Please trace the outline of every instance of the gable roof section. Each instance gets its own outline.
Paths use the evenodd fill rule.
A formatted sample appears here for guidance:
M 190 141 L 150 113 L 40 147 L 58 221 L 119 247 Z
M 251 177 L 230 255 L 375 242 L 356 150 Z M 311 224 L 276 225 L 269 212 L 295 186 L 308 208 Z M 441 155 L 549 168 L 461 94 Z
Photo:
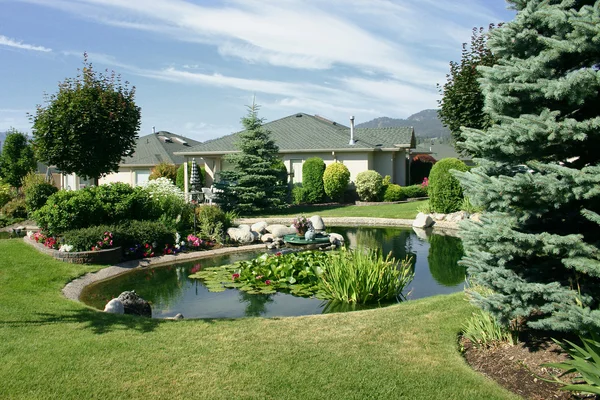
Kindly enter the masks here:
M 263 128 L 271 132 L 271 138 L 279 148 L 280 153 L 306 152 L 313 151 L 354 151 L 358 150 L 371 151 L 382 149 L 395 149 L 415 146 L 414 131 L 411 127 L 389 128 L 354 128 L 356 145 L 350 145 L 350 128 L 346 126 L 318 117 L 303 113 L 299 113 L 264 124 Z M 196 155 L 220 154 L 238 151 L 236 144 L 239 140 L 239 136 L 243 131 L 202 143 L 177 154 Z
M 187 151 L 201 142 L 165 131 L 159 131 L 159 132 L 139 137 L 136 141 L 134 153 L 129 157 L 124 158 L 121 163 L 120 166 L 151 165 L 155 165 L 164 162 L 172 164 L 183 164 L 184 160 L 184 156 L 173 154 L 177 152 Z M 180 142 L 183 140 L 186 144 Z

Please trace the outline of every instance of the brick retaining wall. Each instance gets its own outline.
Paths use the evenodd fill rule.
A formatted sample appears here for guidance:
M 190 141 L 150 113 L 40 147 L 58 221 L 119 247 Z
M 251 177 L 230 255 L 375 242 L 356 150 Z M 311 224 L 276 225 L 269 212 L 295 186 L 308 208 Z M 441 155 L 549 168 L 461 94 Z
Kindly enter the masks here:
M 65 262 L 79 264 L 110 264 L 112 265 L 120 262 L 122 257 L 121 247 L 96 251 L 74 252 L 59 252 L 58 250 L 50 249 L 41 244 L 34 241 L 27 237 L 24 237 L 23 240 L 34 247 L 39 251 L 51 256 L 56 259 Z

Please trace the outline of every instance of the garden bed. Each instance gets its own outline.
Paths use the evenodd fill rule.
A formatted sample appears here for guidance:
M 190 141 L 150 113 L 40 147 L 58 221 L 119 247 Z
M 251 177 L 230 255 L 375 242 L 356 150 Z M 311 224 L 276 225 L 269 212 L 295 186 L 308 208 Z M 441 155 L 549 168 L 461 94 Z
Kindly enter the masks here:
M 388 202 L 384 201 L 376 202 L 372 202 L 356 201 L 355 204 L 357 206 L 371 206 L 384 205 L 399 204 L 408 203 L 416 201 L 426 200 L 429 198 L 427 197 L 420 197 L 416 198 L 411 198 L 406 200 L 398 201 L 394 201 Z
M 70 263 L 81 264 L 94 264 L 105 265 L 116 264 L 120 262 L 122 258 L 122 251 L 121 247 L 117 247 L 113 248 L 94 251 L 74 252 L 63 252 L 53 249 L 48 248 L 42 244 L 34 241 L 28 237 L 24 237 L 23 240 L 34 247 L 41 252 L 49 255 L 58 260 Z

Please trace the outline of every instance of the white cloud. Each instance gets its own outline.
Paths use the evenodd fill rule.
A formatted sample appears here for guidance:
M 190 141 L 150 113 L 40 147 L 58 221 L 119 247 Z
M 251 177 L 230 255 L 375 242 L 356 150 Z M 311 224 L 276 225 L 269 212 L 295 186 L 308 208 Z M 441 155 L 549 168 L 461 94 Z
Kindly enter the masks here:
M 43 52 L 51 52 L 52 49 L 41 46 L 33 45 L 24 43 L 15 39 L 12 39 L 4 35 L 0 35 L 0 46 L 5 46 L 27 50 Z

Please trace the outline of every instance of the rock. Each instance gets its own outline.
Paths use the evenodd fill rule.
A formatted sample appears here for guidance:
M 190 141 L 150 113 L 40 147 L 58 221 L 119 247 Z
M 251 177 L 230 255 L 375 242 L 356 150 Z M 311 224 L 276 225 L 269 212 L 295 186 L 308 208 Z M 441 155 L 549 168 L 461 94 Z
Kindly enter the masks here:
M 430 215 L 419 212 L 417 216 L 413 222 L 412 226 L 418 228 L 426 228 L 431 226 L 435 223 L 434 222 Z
M 445 220 L 449 222 L 458 222 L 469 218 L 469 213 L 465 211 L 457 211 L 459 212 L 452 213 L 447 215 Z
M 325 230 L 325 225 L 323 220 L 320 216 L 316 215 L 310 217 L 310 222 L 312 223 L 313 229 L 317 232 L 321 232 Z
M 335 233 L 330 233 L 329 235 L 329 239 L 330 243 L 336 245 L 341 245 L 343 242 L 344 244 L 344 238 L 342 235 Z
M 273 238 L 273 234 L 269 233 L 268 233 L 261 235 L 261 241 L 264 243 L 273 242 L 274 236 Z
M 471 215 L 470 215 L 469 219 L 475 222 L 481 222 L 481 218 L 480 220 L 481 215 L 480 213 L 476 213 Z
M 168 317 L 164 319 L 173 320 L 180 320 L 184 319 L 184 318 L 183 314 L 179 313 L 172 317 Z
M 435 220 L 433 221 L 442 221 L 446 219 L 446 214 L 440 213 L 434 213 L 429 215 Z
M 120 294 L 117 299 L 123 304 L 125 314 L 137 315 L 147 317 L 152 317 L 152 312 L 150 304 L 142 298 L 135 293 L 135 291 L 125 291 Z
M 267 226 L 266 230 L 271 233 L 274 237 L 282 237 L 288 234 L 294 234 L 297 232 L 296 231 L 293 227 L 291 228 L 284 225 L 274 224 L 275 225 L 271 225 Z
M 104 312 L 116 314 L 124 314 L 125 312 L 123 303 L 118 299 L 111 299 L 106 305 L 104 309 Z
M 239 225 L 238 228 L 239 229 L 249 232 L 253 230 L 251 229 L 250 225 L 245 224 L 243 225 Z
M 263 234 L 265 233 L 267 225 L 267 223 L 263 221 L 255 223 L 251 226 L 251 230 L 257 232 L 262 235 Z
M 228 228 L 227 233 L 233 241 L 238 242 L 236 243 L 246 244 L 254 242 L 258 235 L 256 232 L 251 232 L 248 228 L 248 230 L 240 228 Z

